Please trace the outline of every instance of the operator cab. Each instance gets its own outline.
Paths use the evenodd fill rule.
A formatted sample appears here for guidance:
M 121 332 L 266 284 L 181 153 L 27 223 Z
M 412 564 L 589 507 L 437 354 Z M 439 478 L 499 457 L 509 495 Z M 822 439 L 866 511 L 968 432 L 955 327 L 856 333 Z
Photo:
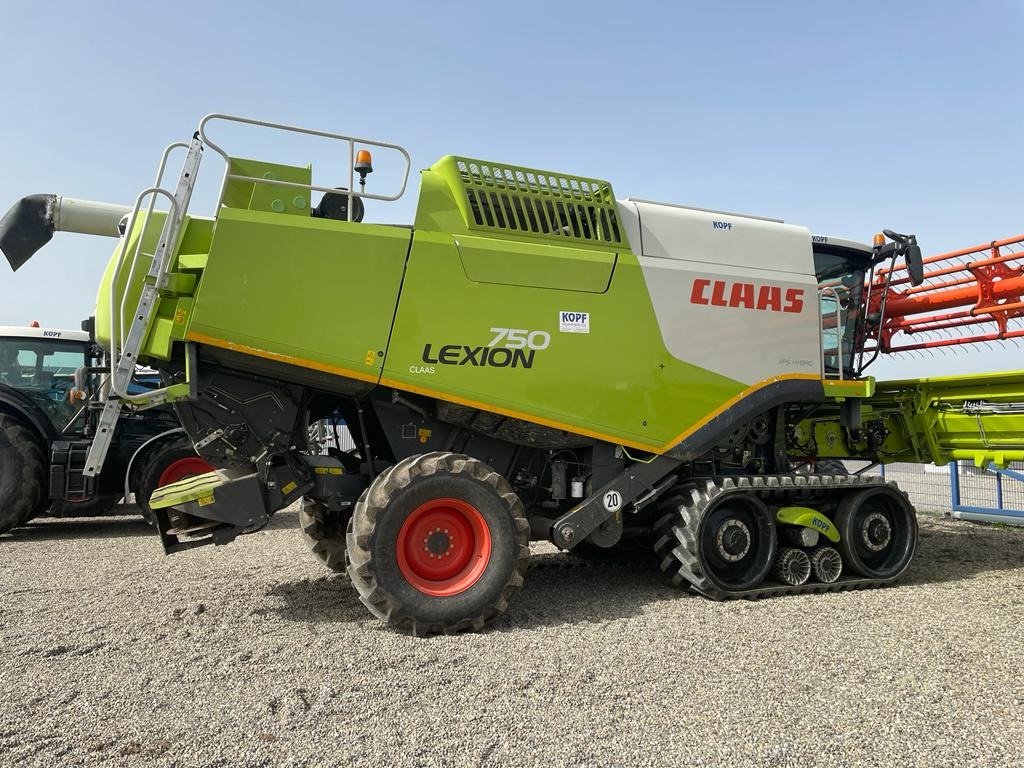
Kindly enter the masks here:
M 57 431 L 63 430 L 73 417 L 77 409 L 70 401 L 69 394 L 75 382 L 75 372 L 88 364 L 91 343 L 87 332 L 46 329 L 34 327 L 0 327 L 0 388 L 8 388 L 16 390 L 36 404 L 48 417 Z
M 857 340 L 863 317 L 865 277 L 871 266 L 874 255 L 871 246 L 845 239 L 813 235 L 812 242 L 815 270 L 817 280 L 821 318 L 824 371 L 826 378 L 846 378 L 855 374 L 855 358 L 858 352 Z

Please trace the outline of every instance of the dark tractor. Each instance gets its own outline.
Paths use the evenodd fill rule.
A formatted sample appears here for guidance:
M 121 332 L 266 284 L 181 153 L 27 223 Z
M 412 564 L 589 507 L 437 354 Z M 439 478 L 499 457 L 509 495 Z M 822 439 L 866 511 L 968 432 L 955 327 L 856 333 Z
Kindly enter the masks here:
M 108 513 L 123 498 L 133 492 L 144 515 L 148 515 L 148 497 L 157 487 L 212 469 L 197 456 L 170 409 L 162 408 L 123 414 L 118 421 L 108 463 L 100 476 L 88 482 L 82 472 L 104 396 L 102 354 L 87 332 L 31 327 L 0 327 L 0 533 L 7 532 L 37 516 L 96 516 Z M 143 385 L 160 386 L 155 373 L 150 378 L 143 373 L 136 378 Z

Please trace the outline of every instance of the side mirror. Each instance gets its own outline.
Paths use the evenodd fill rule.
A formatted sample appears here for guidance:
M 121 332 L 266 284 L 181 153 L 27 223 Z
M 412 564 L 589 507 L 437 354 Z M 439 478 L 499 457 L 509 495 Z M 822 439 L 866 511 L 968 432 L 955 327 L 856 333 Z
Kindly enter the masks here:
M 907 247 L 905 258 L 906 265 L 911 284 L 913 286 L 918 286 L 924 281 L 924 271 L 923 260 L 920 246 L 915 243 L 911 243 Z

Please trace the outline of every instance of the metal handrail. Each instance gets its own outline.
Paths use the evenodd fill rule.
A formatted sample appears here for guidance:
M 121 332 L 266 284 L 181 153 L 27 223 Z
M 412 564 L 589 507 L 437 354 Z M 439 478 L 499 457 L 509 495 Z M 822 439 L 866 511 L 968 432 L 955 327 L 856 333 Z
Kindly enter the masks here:
M 116 375 L 117 364 L 120 354 L 120 338 L 123 330 L 121 312 L 123 312 L 124 301 L 119 309 L 116 305 L 117 285 L 127 251 L 131 233 L 143 200 L 148 196 L 164 195 L 170 201 L 171 209 L 168 216 L 178 216 L 178 206 L 173 194 L 160 187 L 149 187 L 141 192 L 136 199 L 122 243 L 111 281 L 110 292 L 111 336 L 111 387 L 115 394 L 123 397 L 127 395 L 127 391 L 123 391 L 117 386 Z M 132 274 L 140 255 L 144 236 L 150 221 L 149 217 L 139 235 L 132 258 Z
M 842 319 L 842 307 L 839 293 L 836 287 L 826 285 L 819 288 L 819 307 L 821 302 L 830 293 L 836 302 L 835 316 L 837 333 L 837 350 L 838 380 L 844 380 L 843 340 L 845 329 Z M 822 376 L 826 374 L 824 329 L 823 324 L 819 331 L 822 366 Z
M 207 136 L 206 127 L 210 121 L 220 120 L 343 141 L 347 143 L 349 158 L 348 162 L 349 180 L 347 193 L 348 201 L 348 217 L 351 222 L 353 212 L 352 199 L 356 197 L 384 201 L 395 201 L 402 197 L 406 190 L 411 167 L 411 157 L 406 149 L 396 144 L 329 132 L 219 113 L 211 113 L 201 119 L 197 133 L 205 145 L 216 152 L 224 159 L 227 166 L 223 177 L 219 199 L 222 201 L 227 183 L 231 179 L 256 183 L 303 189 L 328 193 L 338 193 L 337 188 L 243 175 L 230 173 L 230 156 Z M 355 178 L 355 147 L 357 143 L 361 145 L 378 147 L 399 152 L 405 158 L 405 167 L 399 192 L 392 195 L 381 195 L 354 190 Z
M 188 149 L 189 145 L 183 142 L 173 142 L 166 147 L 162 155 L 154 183 L 152 188 L 161 188 L 168 161 L 172 151 L 178 148 Z M 139 243 L 141 244 L 155 208 L 157 195 L 152 193 L 146 215 L 146 222 L 139 236 Z M 120 311 L 117 317 L 117 328 L 119 336 L 123 331 L 124 320 L 128 293 L 126 290 L 121 301 Z M 135 270 L 138 262 L 137 253 L 133 258 L 126 285 L 131 285 L 135 275 Z M 125 230 L 126 236 L 133 231 L 134 223 L 134 216 L 128 223 Z M 113 352 L 113 327 L 111 333 Z M 115 320 L 112 315 L 111 322 Z
M 230 156 L 207 135 L 207 126 L 211 121 L 220 120 L 343 141 L 347 143 L 349 158 L 348 218 L 351 222 L 353 212 L 352 199 L 356 197 L 384 201 L 396 201 L 405 194 L 411 169 L 411 157 L 406 149 L 396 144 L 330 132 L 220 113 L 211 113 L 202 118 L 195 135 L 204 147 L 209 147 L 224 159 L 226 165 L 219 198 L 222 202 L 228 180 L 236 180 L 337 194 L 337 188 L 230 173 Z M 111 390 L 123 398 L 128 392 L 118 387 L 116 374 L 121 348 L 127 305 L 127 291 L 117 307 L 116 291 L 128 252 L 128 243 L 145 198 L 150 198 L 145 221 L 132 254 L 128 278 L 129 285 L 135 275 L 144 240 L 155 209 L 156 196 L 164 196 L 169 200 L 171 208 L 164 223 L 165 231 L 171 222 L 183 219 L 188 205 L 187 198 L 181 211 L 173 194 L 161 186 L 171 152 L 178 148 L 189 149 L 189 143 L 175 142 L 166 147 L 161 158 L 154 184 L 139 194 L 132 209 L 113 273 L 110 289 Z M 404 157 L 405 165 L 399 190 L 390 196 L 354 190 L 355 178 L 355 150 L 356 144 L 396 151 Z M 159 274 L 155 275 L 158 287 L 172 260 L 166 259 Z

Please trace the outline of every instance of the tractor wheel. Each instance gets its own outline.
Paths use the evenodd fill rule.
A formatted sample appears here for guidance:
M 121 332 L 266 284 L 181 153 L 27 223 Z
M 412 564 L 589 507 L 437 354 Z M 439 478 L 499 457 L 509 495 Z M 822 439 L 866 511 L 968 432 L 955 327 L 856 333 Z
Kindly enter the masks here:
M 838 546 L 847 569 L 866 577 L 889 581 L 896 579 L 907 569 L 916 551 L 918 530 L 915 511 L 907 496 L 894 487 L 885 485 L 868 488 L 848 496 L 840 502 L 834 521 L 840 535 Z
M 22 524 L 43 511 L 48 503 L 46 488 L 46 471 L 43 450 L 33 433 L 19 423 L 0 417 L 0 533 L 4 533 Z
M 324 504 L 311 499 L 303 499 L 299 514 L 299 523 L 302 534 L 314 555 L 330 569 L 339 573 L 346 573 L 346 531 L 351 512 L 330 512 Z
M 108 514 L 121 500 L 121 495 L 104 495 L 86 501 L 78 502 L 63 500 L 54 501 L 48 516 L 61 517 L 98 517 Z
M 482 462 L 464 455 L 438 452 L 407 458 L 378 476 L 357 503 L 347 532 L 348 573 L 363 603 L 376 616 L 397 629 L 418 635 L 481 629 L 486 622 L 505 611 L 510 597 L 521 587 L 529 558 L 529 527 L 521 501 L 504 478 Z
M 155 524 L 156 517 L 148 502 L 154 491 L 158 488 L 177 482 L 186 478 L 214 471 L 215 468 L 198 455 L 188 437 L 184 435 L 177 435 L 167 440 L 162 441 L 150 449 L 138 472 L 134 494 L 142 515 L 150 524 Z

